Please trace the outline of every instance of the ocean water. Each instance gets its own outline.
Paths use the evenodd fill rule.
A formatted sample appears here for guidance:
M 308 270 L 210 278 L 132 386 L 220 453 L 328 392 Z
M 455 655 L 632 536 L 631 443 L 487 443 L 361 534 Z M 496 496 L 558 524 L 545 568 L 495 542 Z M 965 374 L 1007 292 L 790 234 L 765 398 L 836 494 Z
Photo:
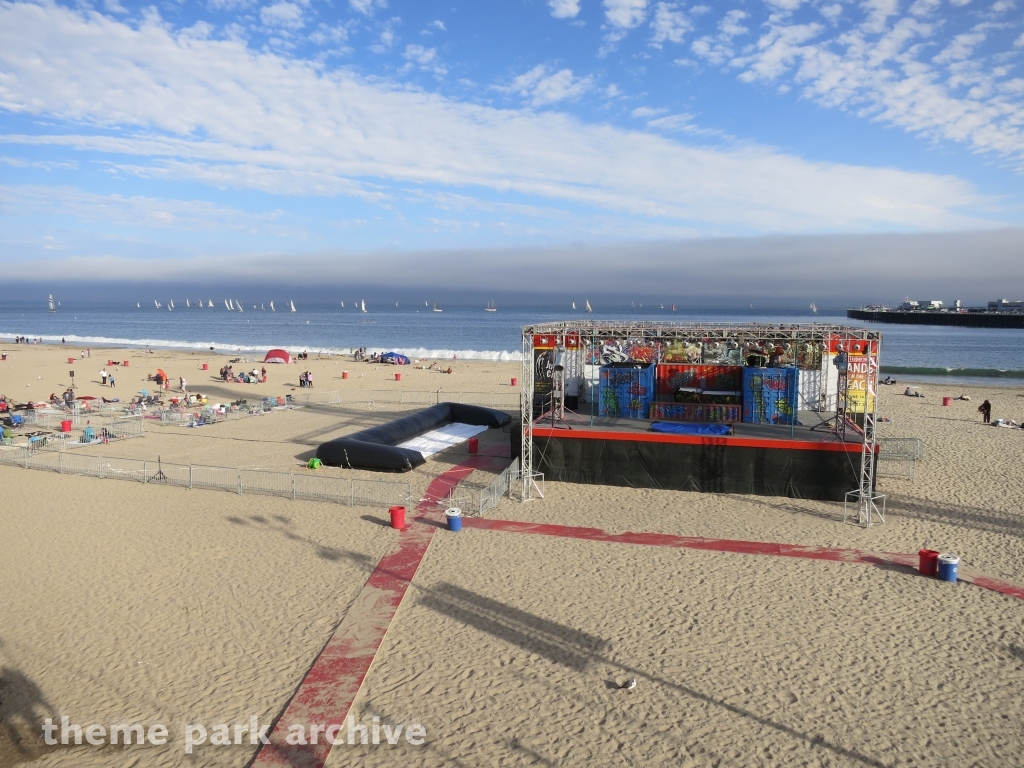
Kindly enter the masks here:
M 825 322 L 861 325 L 839 313 L 812 314 L 809 310 L 684 309 L 674 312 L 656 307 L 597 307 L 591 316 L 561 306 L 500 307 L 497 312 L 485 312 L 482 306 L 445 306 L 442 313 L 416 304 L 369 305 L 365 314 L 351 305 L 298 304 L 296 313 L 278 306 L 276 311 L 253 309 L 250 301 L 243 312 L 227 311 L 222 301 L 211 308 L 186 307 L 183 297 L 172 312 L 151 305 L 62 303 L 54 314 L 47 311 L 46 302 L 0 302 L 0 339 L 8 352 L 15 336 L 42 338 L 47 345 L 62 341 L 79 345 L 210 350 L 223 354 L 260 354 L 275 346 L 292 351 L 346 353 L 361 346 L 377 352 L 394 350 L 413 357 L 509 361 L 521 359 L 521 326 L 540 322 L 572 319 L 766 323 Z M 882 332 L 882 372 L 898 379 L 1024 387 L 1024 330 L 960 328 L 866 324 Z

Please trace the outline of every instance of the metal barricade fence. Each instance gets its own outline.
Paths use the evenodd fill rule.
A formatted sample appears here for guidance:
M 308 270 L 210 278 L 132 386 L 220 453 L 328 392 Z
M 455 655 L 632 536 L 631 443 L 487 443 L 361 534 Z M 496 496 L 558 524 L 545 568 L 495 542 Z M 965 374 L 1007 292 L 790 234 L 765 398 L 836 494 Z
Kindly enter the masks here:
M 519 461 L 517 457 L 495 480 L 489 487 L 481 489 L 478 508 L 478 513 L 481 517 L 485 512 L 497 506 L 501 498 L 510 492 L 513 485 L 519 478 Z
M 916 465 L 924 456 L 923 441 L 918 438 L 878 438 L 879 449 L 876 467 L 876 475 L 880 477 L 899 477 L 913 480 L 916 470 Z
M 289 473 L 244 469 L 238 471 L 238 483 L 239 493 L 247 493 L 293 497 L 293 475 Z

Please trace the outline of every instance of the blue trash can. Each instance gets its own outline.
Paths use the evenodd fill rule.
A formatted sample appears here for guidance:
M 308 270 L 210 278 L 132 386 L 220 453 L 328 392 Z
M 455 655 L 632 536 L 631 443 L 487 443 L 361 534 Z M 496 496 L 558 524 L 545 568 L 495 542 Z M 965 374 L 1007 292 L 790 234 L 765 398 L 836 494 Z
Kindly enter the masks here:
M 958 556 L 947 554 L 940 554 L 938 557 L 938 569 L 937 576 L 939 580 L 950 582 L 957 582 L 958 576 L 958 568 L 959 560 Z
M 457 532 L 462 530 L 461 517 L 461 510 L 458 508 L 451 508 L 445 511 L 449 531 Z

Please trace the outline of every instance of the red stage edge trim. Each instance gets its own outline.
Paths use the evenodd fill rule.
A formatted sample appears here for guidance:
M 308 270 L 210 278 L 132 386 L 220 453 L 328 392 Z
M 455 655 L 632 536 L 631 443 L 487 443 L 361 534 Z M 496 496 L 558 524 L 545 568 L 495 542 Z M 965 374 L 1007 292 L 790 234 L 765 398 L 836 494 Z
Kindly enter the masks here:
M 398 539 L 388 554 L 381 559 L 331 637 L 316 658 L 271 730 L 268 745 L 262 745 L 249 765 L 255 768 L 322 768 L 332 748 L 322 730 L 317 744 L 291 745 L 286 743 L 289 725 L 303 725 L 308 732 L 310 725 L 343 726 L 361 686 L 438 528 L 420 523 L 397 535 Z M 476 469 L 510 461 L 503 457 L 479 455 L 469 457 L 432 480 L 416 510 L 419 520 L 437 518 L 437 503 Z
M 613 432 L 607 431 L 554 429 L 534 426 L 533 437 L 572 439 L 587 439 L 641 442 L 649 442 L 715 446 L 720 447 L 739 447 L 826 451 L 858 453 L 862 450 L 862 443 L 821 442 L 795 439 L 789 440 L 749 438 L 726 436 L 675 435 L 646 432 Z
M 917 554 L 885 552 L 877 553 L 867 551 L 780 543 L 678 536 L 671 534 L 630 532 L 611 534 L 601 529 L 542 523 L 476 518 L 467 518 L 462 521 L 465 528 L 551 536 L 607 543 L 614 543 L 760 555 L 875 565 L 897 565 L 917 572 L 918 558 Z M 968 571 L 963 573 L 959 580 L 1024 601 L 1024 588 L 1003 580 Z

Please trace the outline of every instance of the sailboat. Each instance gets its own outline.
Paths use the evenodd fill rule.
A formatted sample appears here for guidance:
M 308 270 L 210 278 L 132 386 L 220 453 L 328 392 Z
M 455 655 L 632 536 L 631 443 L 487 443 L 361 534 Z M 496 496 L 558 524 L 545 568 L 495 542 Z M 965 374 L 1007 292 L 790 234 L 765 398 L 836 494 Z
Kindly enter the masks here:
M 214 306 L 214 304 L 212 300 L 209 300 L 208 303 L 208 308 L 213 308 Z
M 576 303 L 574 302 L 572 302 L 572 310 L 577 310 Z
M 811 302 L 810 306 L 809 304 L 809 309 L 815 314 L 817 314 L 818 310 L 815 303 Z
M 673 303 L 671 306 L 671 311 L 675 312 L 676 311 L 676 307 Z
M 276 312 L 276 310 L 274 306 L 274 302 L 272 300 L 270 303 L 270 308 L 272 312 Z
M 425 301 L 424 305 L 425 307 L 429 307 L 429 305 L 427 301 Z
M 261 302 L 260 309 L 261 311 L 265 311 L 265 305 L 262 303 Z
M 160 302 L 156 300 L 154 300 L 155 307 L 159 309 L 161 306 Z
M 585 312 L 590 313 L 593 311 L 590 304 L 589 305 L 589 300 L 586 300 L 585 305 Z
M 141 308 L 141 303 L 139 302 L 137 302 L 137 308 Z
M 289 301 L 290 310 L 291 312 L 295 312 L 297 311 L 295 306 L 293 300 Z
M 341 300 L 340 304 L 341 308 L 344 308 L 345 305 L 343 300 L 342 302 Z
M 227 299 L 224 300 L 225 309 L 230 310 L 231 308 Z
M 361 312 L 366 313 L 367 311 L 364 299 L 360 301 L 360 306 Z
M 496 312 L 497 308 L 495 303 L 492 298 L 486 307 L 485 306 L 485 311 L 492 312 Z
M 191 305 L 188 298 L 186 300 L 186 305 L 188 309 L 189 307 L 190 309 Z
M 241 302 L 236 302 L 236 309 L 240 312 L 244 312 L 243 306 L 242 306 Z
M 437 302 L 435 299 L 433 310 L 431 311 L 436 312 L 443 312 L 443 310 L 437 306 Z
M 172 298 L 169 303 L 169 309 L 173 310 L 174 308 L 174 303 Z
M 56 310 L 52 294 L 50 294 L 48 298 L 49 308 L 49 312 L 56 312 Z
M 663 310 L 664 310 L 664 304 L 661 304 L 660 308 Z

